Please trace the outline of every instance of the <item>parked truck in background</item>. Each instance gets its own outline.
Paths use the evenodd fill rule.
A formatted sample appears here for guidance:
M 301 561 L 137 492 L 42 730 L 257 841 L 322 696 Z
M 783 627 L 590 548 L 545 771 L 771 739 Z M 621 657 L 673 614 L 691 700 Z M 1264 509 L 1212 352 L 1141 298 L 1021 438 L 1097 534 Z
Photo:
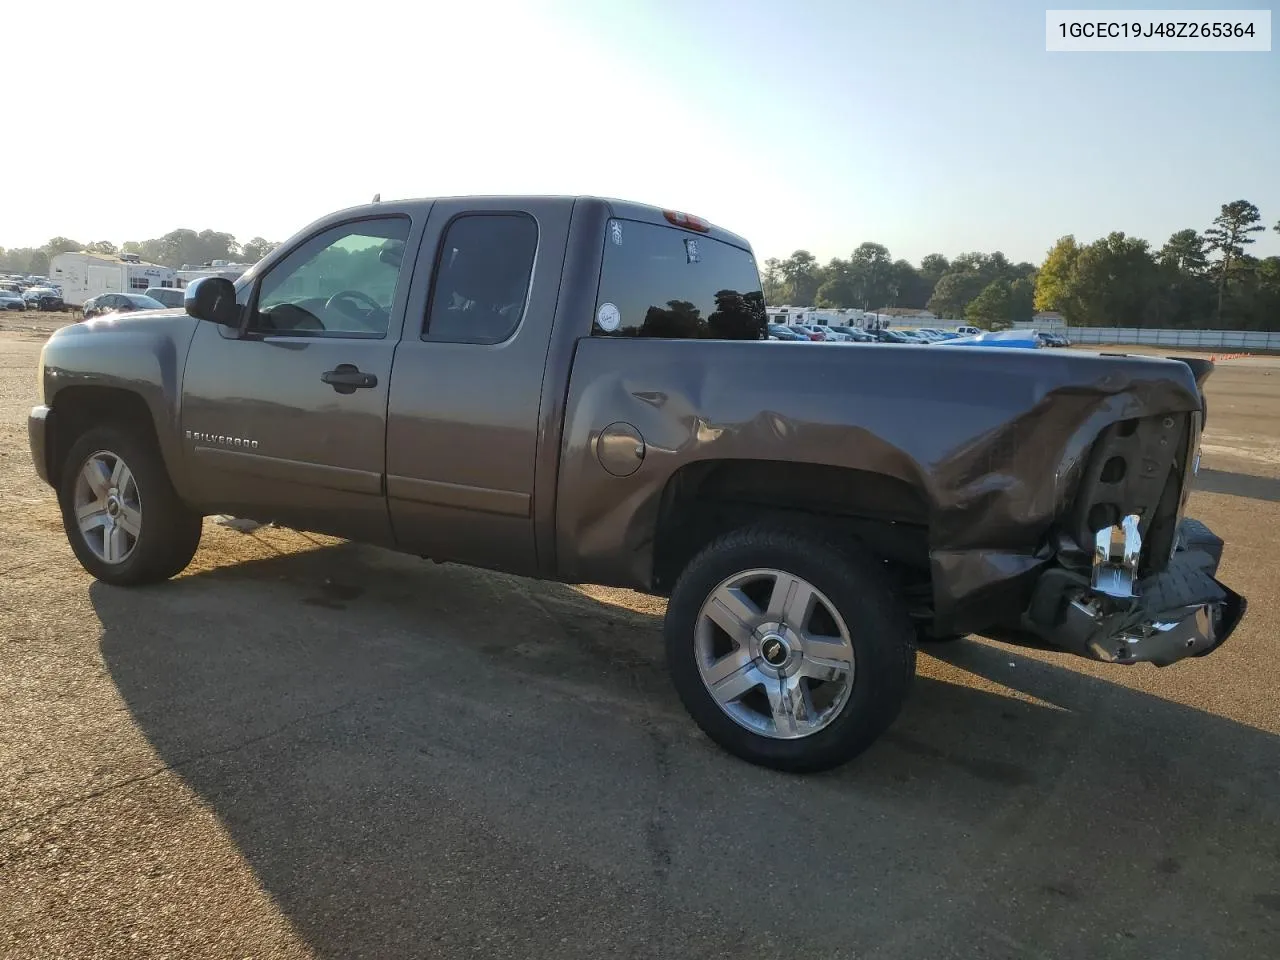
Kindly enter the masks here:
M 826 349 L 771 339 L 753 250 L 744 239 L 687 214 L 596 198 L 498 197 L 368 204 L 320 218 L 232 283 L 209 277 L 188 288 L 184 309 L 86 321 L 58 329 L 41 351 L 39 401 L 28 422 L 35 469 L 57 491 L 70 548 L 93 577 L 120 586 L 158 582 L 182 572 L 199 546 L 203 515 L 227 513 L 534 578 L 627 587 L 668 597 L 664 643 L 673 681 L 692 717 L 713 741 L 749 761 L 795 772 L 828 768 L 863 752 L 897 716 L 914 674 L 917 643 L 974 632 L 1117 664 L 1166 664 L 1215 651 L 1239 624 L 1246 602 L 1216 578 L 1223 542 L 1183 514 L 1197 468 L 1208 364 L 1063 351 L 945 350 L 883 344 Z

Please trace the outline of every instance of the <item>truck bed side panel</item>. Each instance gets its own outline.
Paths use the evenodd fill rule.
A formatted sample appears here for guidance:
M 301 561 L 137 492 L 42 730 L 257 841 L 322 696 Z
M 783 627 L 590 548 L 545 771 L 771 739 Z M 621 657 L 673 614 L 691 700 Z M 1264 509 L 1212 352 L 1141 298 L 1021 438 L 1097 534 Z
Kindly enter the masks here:
M 1105 426 L 1124 419 L 1200 408 L 1191 369 L 1175 361 L 1100 356 L 1072 351 L 947 350 L 915 346 L 583 338 L 576 351 L 567 403 L 558 489 L 558 563 L 562 579 L 650 589 L 654 531 L 664 486 L 678 469 L 701 460 L 763 460 L 829 464 L 896 478 L 918 491 L 929 510 L 928 525 L 936 604 L 948 606 L 993 584 L 1020 576 L 1045 561 L 1044 539 L 1053 521 L 1063 513 L 1092 441 Z M 595 452 L 602 429 L 618 422 L 634 425 L 645 441 L 644 461 L 630 477 L 615 477 L 602 468 Z

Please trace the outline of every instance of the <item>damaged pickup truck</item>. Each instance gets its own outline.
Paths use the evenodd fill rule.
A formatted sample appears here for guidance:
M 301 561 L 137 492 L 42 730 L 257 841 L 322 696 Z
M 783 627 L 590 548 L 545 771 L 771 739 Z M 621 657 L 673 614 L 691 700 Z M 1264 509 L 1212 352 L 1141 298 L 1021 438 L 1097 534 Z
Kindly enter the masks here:
M 860 754 L 893 722 L 912 683 L 918 642 L 974 633 L 1118 664 L 1169 664 L 1215 651 L 1239 624 L 1246 602 L 1216 579 L 1223 541 L 1183 514 L 1197 469 L 1208 363 L 1070 351 L 953 350 L 877 344 L 835 346 L 770 341 L 758 270 L 747 241 L 688 214 L 596 198 L 487 197 L 378 203 L 331 214 L 301 231 L 234 283 L 210 277 L 188 287 L 184 309 L 84 321 L 59 329 L 44 346 L 28 435 L 36 470 L 57 492 L 71 549 L 89 574 L 112 585 L 146 584 L 178 575 L 197 551 L 204 515 L 226 513 L 533 578 L 628 587 L 668 597 L 664 640 L 672 679 L 693 719 L 712 740 L 745 760 L 793 772 L 829 768 Z

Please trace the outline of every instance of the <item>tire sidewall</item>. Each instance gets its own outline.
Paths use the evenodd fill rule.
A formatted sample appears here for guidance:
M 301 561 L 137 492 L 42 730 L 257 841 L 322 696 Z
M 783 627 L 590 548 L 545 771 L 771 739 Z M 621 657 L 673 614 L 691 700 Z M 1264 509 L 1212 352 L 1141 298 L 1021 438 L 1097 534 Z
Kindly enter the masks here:
M 914 630 L 901 604 L 880 577 L 873 563 L 855 553 L 798 533 L 763 530 L 732 534 L 711 546 L 691 563 L 673 591 L 664 624 L 669 669 L 685 707 L 708 735 L 731 752 L 755 762 L 782 769 L 801 771 L 824 769 L 842 763 L 866 749 L 896 717 L 914 674 L 915 656 Z M 854 685 L 839 715 L 818 733 L 795 740 L 774 739 L 744 729 L 721 709 L 702 680 L 696 660 L 694 632 L 699 611 L 708 596 L 724 579 L 754 568 L 774 568 L 802 577 L 823 593 L 836 608 L 848 629 L 854 652 Z

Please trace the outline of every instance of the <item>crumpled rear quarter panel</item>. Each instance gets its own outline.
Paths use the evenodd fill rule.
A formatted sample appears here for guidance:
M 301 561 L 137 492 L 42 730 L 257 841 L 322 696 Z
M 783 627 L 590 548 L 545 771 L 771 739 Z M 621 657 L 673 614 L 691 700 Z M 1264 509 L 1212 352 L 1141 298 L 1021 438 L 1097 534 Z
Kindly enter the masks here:
M 557 568 L 562 579 L 650 589 L 654 532 L 664 487 L 677 469 L 704 459 L 760 459 L 835 465 L 897 478 L 915 487 L 927 504 L 935 604 L 945 610 L 975 593 L 1033 570 L 1049 558 L 1047 533 L 1069 503 L 1091 443 L 1105 426 L 1123 419 L 1199 409 L 1200 399 L 1190 367 L 1176 361 L 1060 350 L 948 349 L 941 347 L 583 338 L 575 354 L 566 406 L 557 506 Z M 602 429 L 618 420 L 636 426 L 647 448 L 641 467 L 629 477 L 613 477 L 596 460 L 595 443 Z

